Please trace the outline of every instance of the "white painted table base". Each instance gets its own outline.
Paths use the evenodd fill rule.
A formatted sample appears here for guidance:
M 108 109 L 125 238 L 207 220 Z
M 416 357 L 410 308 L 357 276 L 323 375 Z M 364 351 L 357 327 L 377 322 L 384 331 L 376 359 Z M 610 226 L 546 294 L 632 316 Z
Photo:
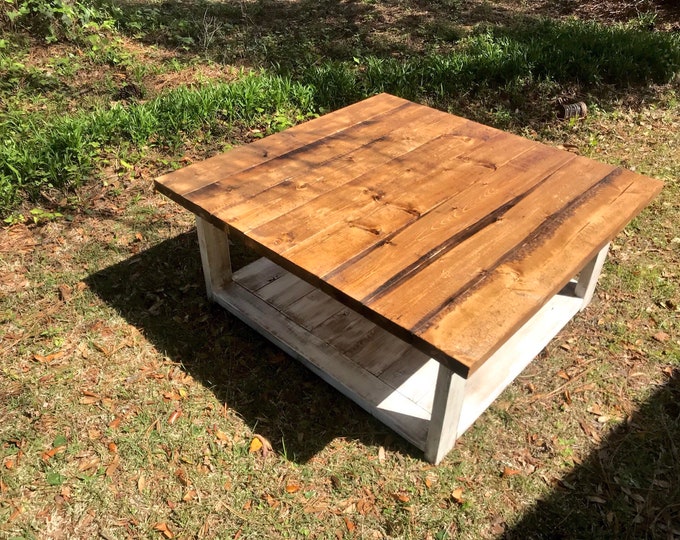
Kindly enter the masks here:
M 232 274 L 229 256 L 228 234 L 197 216 L 197 230 L 208 297 L 245 322 L 424 452 L 426 460 L 438 464 L 452 448 L 456 441 L 568 322 L 590 302 L 608 250 L 609 243 L 583 268 L 578 277 L 544 306 L 471 376 L 464 378 L 371 323 L 358 314 L 267 260 L 261 259 Z M 354 342 L 341 339 L 334 330 L 339 324 L 356 338 Z

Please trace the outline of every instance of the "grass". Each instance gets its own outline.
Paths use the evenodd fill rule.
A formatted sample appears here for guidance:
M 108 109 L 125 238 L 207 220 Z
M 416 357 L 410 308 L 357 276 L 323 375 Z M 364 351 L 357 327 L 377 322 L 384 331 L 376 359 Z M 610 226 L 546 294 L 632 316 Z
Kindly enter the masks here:
M 426 12 L 416 3 L 304 3 L 238 2 L 182 4 L 128 3 L 97 7 L 83 33 L 56 20 L 51 28 L 0 17 L 6 33 L 0 40 L 0 170 L 4 176 L 3 215 L 9 219 L 0 236 L 0 536 L 10 538 L 185 538 L 339 538 L 674 538 L 680 526 L 677 442 L 680 438 L 678 222 L 678 85 L 678 43 L 667 3 L 654 3 L 657 15 L 610 21 L 599 10 L 604 3 L 579 3 L 581 12 L 599 16 L 598 23 L 573 20 L 565 2 L 540 20 L 510 2 L 432 2 Z M 159 174 L 384 89 L 667 181 L 661 196 L 616 239 L 594 304 L 560 334 L 462 439 L 440 467 L 430 467 L 414 449 L 233 318 L 205 301 L 192 217 L 152 191 L 151 180 Z M 555 119 L 557 98 L 587 101 L 590 116 L 571 123 Z M 272 451 L 249 451 L 256 434 L 271 442 Z M 235 245 L 241 262 L 250 255 Z

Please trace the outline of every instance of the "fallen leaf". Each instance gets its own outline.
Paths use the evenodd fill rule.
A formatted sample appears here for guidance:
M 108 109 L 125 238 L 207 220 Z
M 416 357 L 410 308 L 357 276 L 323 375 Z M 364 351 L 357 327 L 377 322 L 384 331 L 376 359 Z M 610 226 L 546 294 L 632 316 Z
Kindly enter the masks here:
M 120 463 L 120 458 L 118 454 L 115 454 L 115 456 L 107 467 L 105 471 L 105 475 L 108 477 L 112 477 Z
M 66 353 L 63 351 L 60 351 L 44 356 L 36 354 L 33 357 L 34 360 L 41 363 L 50 363 L 65 356 Z
M 172 425 L 173 424 L 177 421 L 180 416 L 181 416 L 182 412 L 180 409 L 177 409 L 171 413 L 168 419 L 168 424 Z
M 521 473 L 521 471 L 516 469 L 515 469 L 505 466 L 502 473 L 502 477 L 505 478 L 516 475 Z
M 410 501 L 410 496 L 403 492 L 398 492 L 393 495 L 394 498 L 398 501 L 402 503 L 406 503 Z
M 16 507 L 14 511 L 10 516 L 8 519 L 8 522 L 12 522 L 13 521 L 24 511 L 22 507 L 18 506 L 19 507 Z
M 599 504 L 606 504 L 607 500 L 603 498 L 598 496 L 587 496 L 586 499 L 592 502 Z
M 385 450 L 383 446 L 380 446 L 378 450 L 378 458 L 379 462 L 383 463 L 385 461 L 386 457 L 386 455 Z
M 464 500 L 462 496 L 463 492 L 463 488 L 458 488 L 454 489 L 451 495 L 451 499 L 456 503 L 459 504 L 463 504 Z
M 42 458 L 45 461 L 47 461 L 56 455 L 65 451 L 67 447 L 66 445 L 59 445 L 61 446 L 54 447 L 51 449 L 42 453 Z
M 263 445 L 260 439 L 255 437 L 251 441 L 249 448 L 249 452 L 252 453 L 258 452 L 263 446 Z
M 186 470 L 180 467 L 176 470 L 175 474 L 178 479 L 182 485 L 186 487 L 190 484 L 190 481 L 186 472 Z
M 349 533 L 353 532 L 355 530 L 356 526 L 347 516 L 343 516 L 345 524 Z
M 600 416 L 604 414 L 599 404 L 594 404 L 586 408 L 587 412 L 588 412 L 595 415 Z
M 299 484 L 291 482 L 292 483 L 287 483 L 285 489 L 287 493 L 294 493 L 298 492 L 301 488 Z
M 197 497 L 197 491 L 193 489 L 189 489 L 185 494 L 182 499 L 185 503 Z
M 5 468 L 9 470 L 13 469 L 15 467 L 16 463 L 14 459 L 7 459 L 4 463 Z
M 141 493 L 143 492 L 146 486 L 147 485 L 145 475 L 141 474 L 138 479 L 137 484 L 138 492 Z
M 8 487 L 0 478 L 0 493 L 5 493 L 8 491 Z
M 164 523 L 158 523 L 154 525 L 154 529 L 162 533 L 166 538 L 170 539 L 174 538 L 174 535 L 167 525 L 167 524 L 163 522 Z
M 669 334 L 665 332 L 661 331 L 658 332 L 652 336 L 654 340 L 663 343 L 669 340 L 670 338 Z
M 557 372 L 557 376 L 561 378 L 566 380 L 570 380 L 572 378 L 563 370 L 561 370 Z
M 72 294 L 72 288 L 65 284 L 63 284 L 58 286 L 59 294 L 60 298 L 63 302 L 67 303 L 71 300 Z
M 98 456 L 89 456 L 91 457 L 82 458 L 77 469 L 81 472 L 87 471 L 98 467 L 101 462 Z
M 114 453 L 114 454 L 118 452 L 117 446 L 115 442 L 112 441 L 108 443 L 108 448 L 109 452 Z
M 118 428 L 120 425 L 122 419 L 120 418 L 122 417 L 116 417 L 115 419 L 111 421 L 108 425 L 109 428 L 114 429 Z
M 273 450 L 271 443 L 263 436 L 258 434 L 254 434 L 254 436 L 250 443 L 249 450 L 250 453 L 255 453 L 261 451 L 264 458 Z

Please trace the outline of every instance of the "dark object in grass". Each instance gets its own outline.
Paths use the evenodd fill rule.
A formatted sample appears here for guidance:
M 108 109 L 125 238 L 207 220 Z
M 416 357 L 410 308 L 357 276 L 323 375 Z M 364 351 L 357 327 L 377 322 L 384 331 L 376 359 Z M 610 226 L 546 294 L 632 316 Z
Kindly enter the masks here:
M 563 103 L 559 105 L 558 112 L 558 118 L 565 119 L 578 118 L 582 118 L 586 117 L 587 113 L 587 105 L 583 102 L 578 102 L 569 104 Z

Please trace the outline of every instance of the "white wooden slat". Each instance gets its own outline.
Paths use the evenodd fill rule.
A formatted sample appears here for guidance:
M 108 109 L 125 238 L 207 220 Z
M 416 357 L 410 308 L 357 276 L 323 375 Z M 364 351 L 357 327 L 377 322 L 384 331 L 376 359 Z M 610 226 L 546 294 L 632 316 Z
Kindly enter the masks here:
M 207 295 L 209 298 L 213 298 L 216 292 L 225 286 L 232 278 L 228 235 L 226 231 L 219 229 L 207 221 L 197 216 L 196 219 L 196 225 Z
M 288 272 L 284 272 L 278 278 L 259 289 L 256 293 L 259 297 L 276 307 L 280 309 L 284 309 L 305 296 L 315 290 L 314 286 L 303 281 Z
M 328 344 L 234 281 L 216 294 L 215 301 L 292 356 L 297 359 L 319 376 L 351 399 L 418 448 L 424 448 L 427 426 L 427 421 L 413 414 L 414 409 L 422 417 L 421 409 L 410 401 L 403 398 L 389 386 Z
M 267 258 L 262 257 L 233 273 L 233 279 L 249 290 L 256 291 L 276 280 L 283 275 L 287 273 L 284 269 L 277 265 Z
M 588 262 L 579 275 L 578 281 L 575 287 L 575 294 L 582 299 L 582 303 L 581 310 L 585 309 L 591 301 L 600 275 L 609 250 L 610 243 L 607 243 L 598 253 L 598 255 Z

